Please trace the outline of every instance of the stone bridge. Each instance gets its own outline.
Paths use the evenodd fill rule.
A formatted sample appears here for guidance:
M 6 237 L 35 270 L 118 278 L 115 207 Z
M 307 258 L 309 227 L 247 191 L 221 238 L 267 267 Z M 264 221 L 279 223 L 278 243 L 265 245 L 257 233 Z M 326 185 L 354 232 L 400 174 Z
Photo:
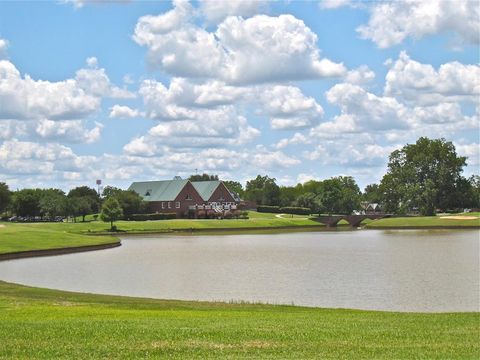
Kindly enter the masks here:
M 368 219 L 374 220 L 389 217 L 392 215 L 388 214 L 366 214 L 364 215 L 341 215 L 319 216 L 314 218 L 313 220 L 320 222 L 324 224 L 328 227 L 336 227 L 339 221 L 345 220 L 353 227 L 358 227 L 363 220 Z

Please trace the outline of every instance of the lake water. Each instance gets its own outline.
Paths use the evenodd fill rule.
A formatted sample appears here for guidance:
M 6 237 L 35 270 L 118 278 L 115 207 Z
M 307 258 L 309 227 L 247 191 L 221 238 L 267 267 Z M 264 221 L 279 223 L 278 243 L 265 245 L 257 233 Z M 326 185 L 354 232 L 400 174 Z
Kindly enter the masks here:
M 85 292 L 171 299 L 200 300 L 243 301 L 339 308 L 434 312 L 457 311 L 479 311 L 480 282 L 479 277 L 479 244 L 480 232 L 476 230 L 361 230 L 263 234 L 221 235 L 175 235 L 123 237 L 121 247 L 107 250 L 58 256 L 16 260 L 0 262 L 0 280 L 42 287 Z

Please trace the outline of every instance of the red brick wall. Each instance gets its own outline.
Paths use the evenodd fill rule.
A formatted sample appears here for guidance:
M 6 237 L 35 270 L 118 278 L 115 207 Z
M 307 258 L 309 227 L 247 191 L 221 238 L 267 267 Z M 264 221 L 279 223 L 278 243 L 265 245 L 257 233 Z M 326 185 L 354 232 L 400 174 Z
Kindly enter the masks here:
M 163 201 L 164 208 L 162 208 L 162 201 L 149 202 L 150 212 L 155 213 L 177 213 L 177 218 L 186 217 L 188 211 L 188 207 L 192 205 L 200 204 L 204 204 L 204 201 L 190 182 L 187 183 L 178 195 L 174 201 L 170 201 L 170 208 L 168 208 L 168 201 Z M 177 202 L 180 202 L 180 208 L 175 207 Z M 186 199 L 189 194 L 192 200 L 188 200 Z
M 226 187 L 222 181 L 212 194 L 209 200 L 207 201 L 212 202 L 230 203 L 230 202 L 234 203 L 235 201 L 234 199 Z M 219 200 L 223 197 L 224 200 Z

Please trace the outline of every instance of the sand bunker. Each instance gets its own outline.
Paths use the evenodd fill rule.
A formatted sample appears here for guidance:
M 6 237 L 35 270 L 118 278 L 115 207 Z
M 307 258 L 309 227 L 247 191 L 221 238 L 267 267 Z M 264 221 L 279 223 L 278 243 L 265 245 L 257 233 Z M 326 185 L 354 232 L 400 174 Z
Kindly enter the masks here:
M 478 219 L 478 217 L 476 216 L 442 216 L 441 219 L 447 219 L 464 220 L 471 220 Z
M 4 224 L 0 224 L 0 228 L 4 228 L 6 226 Z

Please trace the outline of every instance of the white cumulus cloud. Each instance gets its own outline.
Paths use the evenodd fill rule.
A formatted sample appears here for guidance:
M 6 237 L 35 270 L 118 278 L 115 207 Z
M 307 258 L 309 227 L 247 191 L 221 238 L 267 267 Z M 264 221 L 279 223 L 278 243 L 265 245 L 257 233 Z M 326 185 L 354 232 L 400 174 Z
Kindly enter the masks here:
M 362 38 L 372 40 L 381 48 L 387 48 L 401 43 L 408 37 L 418 39 L 431 34 L 453 32 L 456 36 L 458 42 L 479 44 L 480 40 L 479 22 L 480 16 L 480 7 L 477 1 L 465 0 L 448 1 L 428 0 L 406 0 L 402 1 L 396 1 L 374 2 L 370 9 L 370 17 L 367 25 L 360 26 L 357 30 Z

